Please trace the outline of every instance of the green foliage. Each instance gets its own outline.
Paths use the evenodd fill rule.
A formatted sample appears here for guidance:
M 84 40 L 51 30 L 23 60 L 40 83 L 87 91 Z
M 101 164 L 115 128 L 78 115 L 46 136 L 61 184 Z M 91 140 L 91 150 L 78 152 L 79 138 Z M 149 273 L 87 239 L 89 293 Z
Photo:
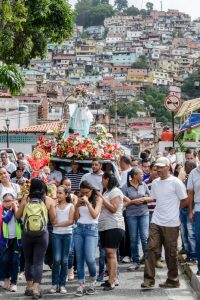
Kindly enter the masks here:
M 157 120 L 157 121 L 165 123 L 171 120 L 171 113 L 167 111 L 167 110 L 164 106 L 164 101 L 165 99 L 168 95 L 168 91 L 166 88 L 150 87 L 144 93 L 140 95 L 140 99 L 144 100 L 146 109 L 151 111 L 155 116 Z
M 70 6 L 66 0 L 4 0 L 0 6 L 0 60 L 1 60 L 9 65 L 14 63 L 27 66 L 32 58 L 37 56 L 44 57 L 47 49 L 47 42 L 60 43 L 65 39 L 69 39 L 73 31 L 73 13 L 71 10 Z
M 19 93 L 24 86 L 25 85 L 24 80 L 20 72 L 16 66 L 10 66 L 4 65 L 0 67 L 0 85 L 4 87 L 5 88 L 9 88 L 11 94 L 15 95 Z
M 147 59 L 143 54 L 142 56 L 140 56 L 136 62 L 132 64 L 132 67 L 136 69 L 147 69 L 149 67 L 149 63 Z
M 77 13 L 76 20 L 77 25 L 83 26 L 86 27 L 98 25 L 103 25 L 104 21 L 105 18 L 110 17 L 115 14 L 112 6 L 109 4 L 105 2 L 109 2 L 105 0 L 78 0 L 78 1 L 75 7 Z
M 118 103 L 117 107 L 118 115 L 121 116 L 135 117 L 137 111 L 145 111 L 150 113 L 148 114 L 155 116 L 157 120 L 157 121 L 165 123 L 170 121 L 171 119 L 171 113 L 167 111 L 165 107 L 164 106 L 164 101 L 165 99 L 168 95 L 168 90 L 164 88 L 151 87 L 146 89 L 145 93 L 141 94 L 140 95 L 137 100 L 141 99 L 144 101 L 144 105 L 141 104 L 137 102 L 127 103 L 129 104 L 124 105 L 124 103 Z M 111 114 L 115 115 L 115 105 L 114 105 L 112 106 L 111 107 Z
M 184 93 L 188 98 L 192 99 L 200 97 L 200 70 L 193 73 L 186 79 L 185 80 L 182 87 L 182 93 Z M 199 87 L 198 85 L 199 83 Z
M 143 111 L 144 109 L 144 107 L 140 104 L 136 102 L 131 102 L 133 103 L 129 103 L 125 105 L 123 104 L 125 103 L 118 103 L 117 106 L 117 115 L 120 115 L 118 116 L 123 117 L 128 116 L 128 118 L 136 117 L 137 116 L 136 113 L 138 111 Z M 110 109 L 110 114 L 114 116 L 115 116 L 115 111 L 116 107 L 115 104 L 113 104 Z
M 123 11 L 128 8 L 128 1 L 126 0 L 115 0 L 114 3 L 114 5 L 118 11 Z
M 149 14 L 153 9 L 154 5 L 154 4 L 150 2 L 147 2 L 146 4 L 146 8 Z
M 125 15 L 130 16 L 135 16 L 139 15 L 140 11 L 138 8 L 133 5 L 129 7 L 124 11 Z

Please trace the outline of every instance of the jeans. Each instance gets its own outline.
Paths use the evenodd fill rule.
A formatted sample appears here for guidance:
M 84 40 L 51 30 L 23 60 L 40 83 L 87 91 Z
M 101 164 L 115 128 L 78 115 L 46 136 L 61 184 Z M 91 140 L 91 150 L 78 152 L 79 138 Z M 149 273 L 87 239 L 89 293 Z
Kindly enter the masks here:
M 72 233 L 72 236 L 71 241 L 69 254 L 68 261 L 68 269 L 71 269 L 74 265 L 74 253 L 75 255 L 74 250 L 74 237 Z
M 94 281 L 96 278 L 96 262 L 95 262 L 97 246 L 98 242 L 98 225 L 96 224 L 82 224 L 78 223 L 77 226 L 74 231 L 74 240 L 75 248 L 77 263 L 77 268 L 78 280 L 79 284 L 81 284 L 85 282 L 85 273 L 84 266 L 85 260 L 88 267 L 90 276 Z
M 199 235 L 200 231 L 200 212 L 195 212 L 195 230 L 196 246 L 196 253 L 198 264 L 198 268 L 200 271 L 200 233 Z
M 65 286 L 68 268 L 68 257 L 70 249 L 72 235 L 70 234 L 57 234 L 53 233 L 52 236 L 52 240 L 53 258 L 52 279 L 52 285 L 61 286 Z
M 188 209 L 186 208 L 182 208 L 180 211 L 181 229 L 181 235 L 184 247 L 185 250 L 188 257 L 188 258 L 192 259 L 196 259 L 196 250 L 195 231 L 195 221 L 193 222 L 189 221 L 188 216 Z
M 147 250 L 147 241 L 149 233 L 149 215 L 144 215 L 142 216 L 127 216 L 127 222 L 129 230 L 130 239 L 130 243 L 131 253 L 133 263 L 135 263 L 139 264 L 139 252 L 138 233 L 139 235 L 141 240 L 143 252 L 143 253 L 146 258 Z
M 2 280 L 3 279 L 10 277 L 11 277 L 11 284 L 17 285 L 17 279 L 19 270 L 20 258 L 20 249 L 18 245 L 17 240 L 16 238 L 13 239 L 9 239 L 8 242 L 8 249 L 6 245 L 1 245 L 1 251 L 2 255 L 1 260 L 1 267 L 3 276 Z
M 106 255 L 104 247 L 103 249 L 99 240 L 99 246 L 98 244 L 99 248 L 99 275 L 103 274 L 105 271 L 105 267 Z

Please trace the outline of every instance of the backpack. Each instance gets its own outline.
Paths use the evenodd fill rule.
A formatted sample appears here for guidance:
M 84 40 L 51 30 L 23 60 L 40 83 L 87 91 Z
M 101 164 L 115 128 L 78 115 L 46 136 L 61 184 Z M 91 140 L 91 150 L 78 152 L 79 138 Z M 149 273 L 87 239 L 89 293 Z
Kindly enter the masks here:
M 25 206 L 22 219 L 23 219 L 24 232 L 32 235 L 35 236 L 39 235 L 47 230 L 48 217 L 48 213 L 47 208 L 45 204 L 41 199 L 37 198 L 33 198 L 29 200 L 29 201 Z

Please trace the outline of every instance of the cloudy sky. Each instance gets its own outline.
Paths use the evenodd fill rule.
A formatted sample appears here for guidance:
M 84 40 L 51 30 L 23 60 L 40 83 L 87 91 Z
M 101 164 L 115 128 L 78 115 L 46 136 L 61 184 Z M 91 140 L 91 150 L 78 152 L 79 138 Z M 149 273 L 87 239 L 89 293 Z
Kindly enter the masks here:
M 189 13 L 192 17 L 192 19 L 194 19 L 200 17 L 200 0 L 162 0 L 163 4 L 163 10 L 167 10 L 169 8 L 175 9 L 179 9 L 181 12 L 185 12 Z M 134 5 L 138 7 L 138 8 L 145 7 L 145 3 L 148 2 L 148 1 L 142 0 L 127 0 L 129 1 L 129 5 Z M 148 0 L 153 3 L 155 8 L 160 10 L 161 5 L 160 4 L 160 0 Z M 76 0 L 69 0 L 69 1 L 73 6 L 76 2 Z M 110 0 L 110 2 L 114 3 L 114 0 Z

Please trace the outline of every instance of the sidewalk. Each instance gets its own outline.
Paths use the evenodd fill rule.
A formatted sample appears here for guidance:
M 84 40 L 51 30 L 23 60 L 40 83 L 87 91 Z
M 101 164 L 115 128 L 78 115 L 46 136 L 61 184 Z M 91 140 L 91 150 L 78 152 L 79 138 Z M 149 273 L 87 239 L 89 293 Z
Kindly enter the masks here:
M 197 271 L 197 264 L 193 265 L 192 264 L 184 263 L 184 256 L 180 254 L 179 255 L 180 268 L 183 273 L 186 274 L 189 280 L 192 287 L 198 296 L 200 296 L 200 276 L 198 276 L 196 275 Z
M 119 264 L 120 281 L 120 285 L 112 291 L 106 292 L 102 290 L 102 287 L 100 287 L 100 283 L 97 284 L 97 289 L 95 295 L 85 296 L 81 299 L 86 300 L 88 299 L 93 300 L 99 300 L 103 299 L 110 300 L 133 300 L 133 298 L 137 300 L 150 300 L 148 299 L 157 300 L 198 300 L 197 296 L 191 287 L 188 281 L 186 276 L 180 272 L 180 280 L 181 286 L 177 289 L 163 289 L 159 288 L 159 283 L 163 282 L 166 278 L 167 272 L 166 264 L 163 269 L 156 269 L 156 284 L 154 289 L 148 290 L 142 290 L 140 286 L 143 280 L 144 266 L 141 266 L 141 268 L 135 272 L 126 271 L 129 264 Z M 62 295 L 57 293 L 53 295 L 49 294 L 48 291 L 51 285 L 51 272 L 45 265 L 45 270 L 43 274 L 43 285 L 42 283 L 43 298 L 44 300 L 69 299 L 77 299 L 79 298 L 74 296 L 74 294 L 78 286 L 77 281 L 77 276 L 73 282 L 68 282 L 66 286 L 68 291 L 67 295 Z M 20 280 L 18 286 L 18 292 L 16 293 L 5 292 L 4 290 L 0 289 L 0 300 L 31 300 L 31 297 L 24 296 L 25 284 L 25 280 Z M 88 277 L 87 282 L 88 284 Z

